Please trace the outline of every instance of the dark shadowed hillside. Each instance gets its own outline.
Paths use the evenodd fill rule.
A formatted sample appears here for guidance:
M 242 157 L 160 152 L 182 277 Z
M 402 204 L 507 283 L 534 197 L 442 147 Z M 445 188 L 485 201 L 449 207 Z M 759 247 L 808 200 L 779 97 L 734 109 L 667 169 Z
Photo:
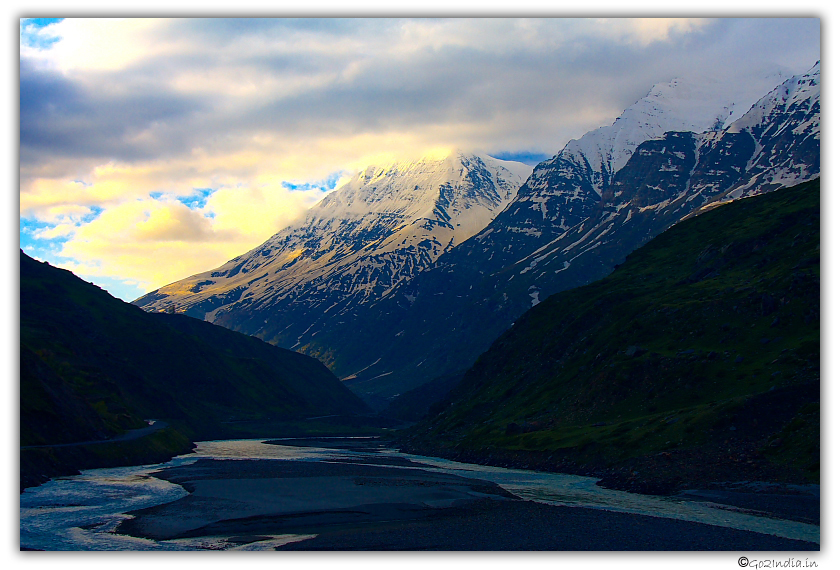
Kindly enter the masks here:
M 667 491 L 702 482 L 754 480 L 819 481 L 820 315 L 820 186 L 818 180 L 766 195 L 736 201 L 677 224 L 628 257 L 614 273 L 596 283 L 554 295 L 527 312 L 482 355 L 451 394 L 405 436 L 404 443 L 410 450 L 490 463 L 510 463 L 552 469 L 601 473 L 610 484 L 636 490 Z
M 68 272 L 31 259 L 21 252 L 20 263 L 21 342 L 20 413 L 20 442 L 23 447 L 107 439 L 128 430 L 145 426 L 145 419 L 164 419 L 181 433 L 193 439 L 233 435 L 239 423 L 298 420 L 313 416 L 366 413 L 366 406 L 317 360 L 183 315 L 152 314 L 119 300 Z

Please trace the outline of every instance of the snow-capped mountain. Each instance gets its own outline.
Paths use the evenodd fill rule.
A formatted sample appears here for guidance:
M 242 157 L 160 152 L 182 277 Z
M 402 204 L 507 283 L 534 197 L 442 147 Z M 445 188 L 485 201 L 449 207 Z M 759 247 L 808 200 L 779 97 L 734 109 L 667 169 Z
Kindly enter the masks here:
M 601 191 L 625 165 L 640 144 L 670 131 L 688 131 L 695 132 L 716 131 L 726 127 L 746 112 L 755 101 L 785 79 L 781 72 L 776 71 L 756 75 L 747 81 L 731 82 L 709 77 L 692 79 L 676 78 L 666 83 L 654 85 L 646 96 L 629 107 L 610 125 L 593 130 L 577 140 L 570 141 L 558 156 L 586 171 L 595 192 L 600 195 Z M 538 174 L 531 183 L 537 189 L 544 182 Z
M 439 377 L 451 376 L 470 366 L 513 321 L 549 295 L 602 278 L 634 250 L 678 221 L 722 202 L 810 180 L 820 173 L 820 63 L 807 73 L 784 81 L 772 74 L 732 83 L 673 81 L 655 87 L 611 124 L 568 143 L 556 156 L 536 166 L 518 192 L 514 166 L 489 159 L 457 154 L 444 159 L 367 170 L 311 211 L 305 221 L 280 232 L 262 246 L 212 271 L 155 291 L 134 303 L 158 311 L 172 305 L 191 314 L 322 359 L 359 394 L 380 402 Z
M 417 161 L 368 168 L 309 210 L 305 219 L 278 232 L 258 248 L 232 260 L 217 269 L 171 284 L 134 301 L 146 310 L 175 310 L 261 337 L 286 347 L 298 347 L 328 322 L 357 307 L 388 296 L 396 286 L 429 266 L 441 255 L 482 229 L 507 205 L 531 170 L 528 165 L 455 151 L 445 157 L 427 157 Z
M 588 218 L 600 202 L 602 191 L 611 185 L 615 177 L 642 143 L 662 136 L 669 132 L 717 132 L 727 127 L 744 114 L 755 102 L 785 79 L 779 72 L 766 72 L 742 82 L 727 82 L 711 78 L 689 80 L 680 78 L 653 86 L 647 95 L 630 106 L 610 125 L 590 131 L 580 138 L 569 142 L 556 156 L 536 166 L 532 174 L 505 213 L 506 221 L 497 223 L 480 234 L 478 241 L 486 242 L 485 249 L 508 251 L 511 255 L 495 255 L 495 267 L 517 260 L 521 250 L 539 247 Z M 508 248 L 499 247 L 494 238 L 495 231 L 501 231 L 505 245 L 511 245 L 511 240 L 522 243 Z
M 812 179 L 820 173 L 820 61 L 807 73 L 787 80 L 758 101 L 748 112 L 724 130 L 707 134 L 699 149 L 700 154 L 718 154 L 720 164 L 725 164 L 729 156 L 752 153 L 741 171 L 734 164 L 729 174 L 738 181 L 726 189 L 726 198 L 730 199 L 753 195 Z M 725 182 L 717 182 L 715 189 L 723 191 Z M 710 193 L 708 188 L 701 188 L 704 194 Z
M 634 139 L 627 117 L 641 114 L 626 112 L 613 126 L 622 122 L 620 130 L 599 129 L 569 143 L 558 155 L 538 165 L 509 206 L 478 234 L 441 257 L 432 268 L 400 287 L 399 293 L 366 318 L 374 322 L 392 323 L 392 328 L 379 327 L 375 336 L 364 336 L 366 345 L 382 348 L 363 352 L 351 343 L 345 348 L 369 360 L 354 362 L 354 366 L 365 371 L 351 380 L 357 391 L 390 396 L 470 365 L 521 313 L 556 292 L 585 284 L 608 274 L 626 255 L 680 220 L 718 202 L 793 185 L 820 175 L 820 69 L 818 64 L 806 74 L 785 81 L 751 104 L 740 103 L 704 113 L 706 124 L 698 123 L 696 112 L 682 124 L 702 124 L 706 130 L 650 131 L 651 121 L 637 122 L 636 132 L 657 132 L 635 146 L 629 160 L 621 159 L 626 143 L 612 147 L 611 154 L 603 152 L 610 141 Z M 347 335 L 338 330 L 320 342 L 336 344 Z M 662 116 L 659 125 L 681 124 L 680 119 Z M 598 163 L 592 161 L 617 154 L 621 160 Z M 741 117 L 731 117 L 728 109 L 747 109 Z M 669 107 L 671 113 L 691 106 L 683 104 Z M 640 102 L 634 109 L 651 107 Z M 662 93 L 664 88 L 655 88 L 650 93 Z
M 669 132 L 641 143 L 631 158 L 604 190 L 595 212 L 587 221 L 555 238 L 548 246 L 543 246 L 519 262 L 517 266 L 527 265 L 527 270 L 546 269 L 550 264 L 553 271 L 567 271 L 572 264 L 587 265 L 599 258 L 602 271 L 608 271 L 631 251 L 679 220 L 722 202 L 772 191 L 817 178 L 820 172 L 820 66 L 818 62 L 808 73 L 787 80 L 755 103 L 743 116 L 721 129 L 699 133 L 689 131 Z M 546 281 L 551 293 L 556 286 L 556 279 Z M 595 252 L 599 247 L 611 253 Z

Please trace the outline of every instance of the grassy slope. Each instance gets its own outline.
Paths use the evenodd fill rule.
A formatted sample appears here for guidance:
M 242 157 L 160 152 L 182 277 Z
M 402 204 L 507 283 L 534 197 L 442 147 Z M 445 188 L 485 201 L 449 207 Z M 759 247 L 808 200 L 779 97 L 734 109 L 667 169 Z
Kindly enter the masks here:
M 519 319 L 473 366 L 459 386 L 402 440 L 411 449 L 479 461 L 527 463 L 549 469 L 594 470 L 622 480 L 623 487 L 671 489 L 679 485 L 734 477 L 818 481 L 819 473 L 819 180 L 790 189 L 729 204 L 678 224 L 636 252 L 610 276 L 596 283 L 552 296 Z
M 99 439 L 144 425 L 142 418 L 169 419 L 192 437 L 220 436 L 229 421 L 277 419 L 289 420 L 319 415 L 366 412 L 366 408 L 319 361 L 269 345 L 257 339 L 178 315 L 148 314 L 75 277 L 72 273 L 33 260 L 21 254 L 21 446 Z

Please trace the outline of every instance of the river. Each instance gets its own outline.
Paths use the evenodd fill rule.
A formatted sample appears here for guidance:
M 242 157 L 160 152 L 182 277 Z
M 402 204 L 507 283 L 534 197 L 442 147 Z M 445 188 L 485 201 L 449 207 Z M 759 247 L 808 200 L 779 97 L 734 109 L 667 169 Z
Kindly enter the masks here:
M 56 478 L 38 487 L 27 489 L 20 496 L 20 547 L 45 550 L 149 550 L 272 549 L 279 545 L 308 538 L 300 535 L 280 535 L 255 543 L 242 545 L 210 543 L 205 539 L 149 540 L 114 533 L 119 523 L 131 517 L 127 512 L 172 502 L 189 494 L 181 486 L 153 477 L 152 473 L 162 468 L 189 465 L 201 459 L 275 459 L 300 462 L 371 461 L 381 466 L 383 458 L 412 461 L 417 469 L 491 481 L 520 498 L 546 504 L 581 507 L 688 521 L 819 543 L 820 527 L 816 525 L 755 515 L 707 503 L 670 497 L 646 496 L 597 487 L 595 478 L 460 463 L 443 459 L 405 454 L 392 449 L 360 450 L 267 444 L 260 440 L 224 440 L 198 443 L 195 452 L 175 458 L 165 464 L 89 470 L 77 476 Z

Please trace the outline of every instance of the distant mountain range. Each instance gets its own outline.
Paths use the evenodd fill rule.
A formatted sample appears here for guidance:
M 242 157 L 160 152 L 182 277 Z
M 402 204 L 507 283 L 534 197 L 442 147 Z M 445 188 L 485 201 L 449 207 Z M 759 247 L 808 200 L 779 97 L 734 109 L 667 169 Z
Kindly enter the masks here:
M 786 80 L 773 73 L 738 83 L 672 81 L 655 87 L 614 122 L 571 142 L 554 157 L 536 166 L 524 182 L 528 167 L 457 152 L 445 159 L 367 170 L 314 208 L 303 222 L 279 232 L 264 244 L 218 269 L 159 289 L 134 302 L 149 311 L 172 308 L 319 358 L 371 403 L 381 407 L 401 394 L 438 378 L 458 378 L 520 315 L 553 294 L 603 278 L 632 251 L 681 220 L 725 202 L 786 187 L 820 175 L 820 63 L 807 73 Z

